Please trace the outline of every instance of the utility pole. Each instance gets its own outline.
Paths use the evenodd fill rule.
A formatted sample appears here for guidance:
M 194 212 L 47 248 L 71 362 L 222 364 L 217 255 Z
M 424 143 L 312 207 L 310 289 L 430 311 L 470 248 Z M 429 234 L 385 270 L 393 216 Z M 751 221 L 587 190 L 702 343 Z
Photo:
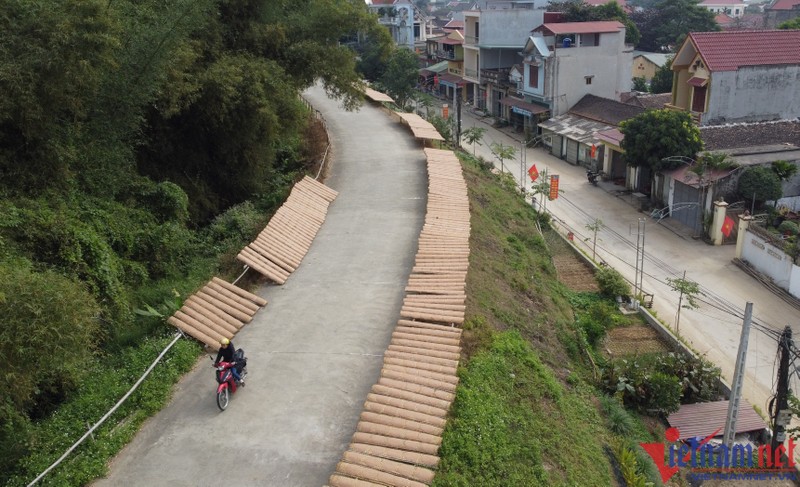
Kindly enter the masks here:
M 771 451 L 774 458 L 778 446 L 782 445 L 785 440 L 786 432 L 786 427 L 789 423 L 790 415 L 788 404 L 788 379 L 790 356 L 792 345 L 792 331 L 790 327 L 786 326 L 780 340 L 779 347 L 781 355 L 778 373 L 778 377 L 777 388 L 774 406 L 771 411 L 773 415 L 773 435 L 771 445 Z
M 642 287 L 643 281 L 643 269 L 645 254 L 644 250 L 645 238 L 645 226 L 646 220 L 640 217 L 637 222 L 637 234 L 635 272 L 634 283 L 634 301 L 638 297 L 640 293 L 643 293 Z
M 724 432 L 723 443 L 727 448 L 727 451 L 731 451 L 736 430 L 736 424 L 738 417 L 739 407 L 744 375 L 749 338 L 749 334 L 752 318 L 752 309 L 753 305 L 750 301 L 746 303 L 744 320 L 740 338 L 740 342 L 735 365 L 735 369 L 728 406 L 727 418 Z

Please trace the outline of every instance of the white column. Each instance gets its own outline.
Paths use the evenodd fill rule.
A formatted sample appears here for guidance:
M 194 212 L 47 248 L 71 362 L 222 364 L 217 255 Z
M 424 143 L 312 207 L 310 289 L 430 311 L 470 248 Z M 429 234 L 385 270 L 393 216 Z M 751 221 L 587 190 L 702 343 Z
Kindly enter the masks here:
M 753 220 L 753 217 L 746 212 L 739 216 L 739 225 L 738 229 L 735 256 L 736 259 L 740 259 L 743 251 L 743 247 L 746 236 L 746 231 Z
M 725 219 L 728 205 L 728 203 L 721 201 L 714 202 L 713 222 L 710 236 L 715 246 L 722 245 L 723 237 L 724 236 L 721 229 Z

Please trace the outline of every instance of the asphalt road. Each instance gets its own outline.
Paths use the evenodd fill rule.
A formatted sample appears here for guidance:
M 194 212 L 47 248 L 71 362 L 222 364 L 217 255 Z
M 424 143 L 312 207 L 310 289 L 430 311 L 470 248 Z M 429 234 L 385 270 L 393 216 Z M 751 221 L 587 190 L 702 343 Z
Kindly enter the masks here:
M 667 221 L 658 222 L 638 210 L 630 196 L 615 196 L 615 191 L 623 188 L 602 181 L 597 188 L 588 183 L 584 169 L 553 156 L 540 148 L 526 149 L 523 157 L 518 137 L 492 128 L 482 119 L 464 109 L 462 127 L 480 126 L 488 130 L 481 145 L 475 147 L 476 154 L 499 165 L 490 148 L 493 142 L 517 147 L 515 159 L 504 162 L 505 171 L 511 172 L 519 183 L 521 173 L 529 191 L 530 181 L 525 171 L 535 162 L 539 173 L 559 174 L 561 193 L 556 201 L 546 201 L 546 208 L 554 217 L 555 225 L 565 233 L 571 230 L 575 235 L 575 241 L 591 254 L 591 231 L 585 227 L 599 218 L 604 226 L 598 233 L 597 248 L 598 257 L 619 271 L 630 281 L 634 281 L 637 250 L 637 221 L 645 218 L 644 245 L 645 257 L 643 283 L 644 291 L 655 294 L 653 310 L 664 321 L 674 326 L 679 296 L 666 282 L 667 277 L 678 278 L 686 271 L 686 278 L 700 284 L 705 295 L 697 310 L 682 309 L 680 320 L 680 334 L 696 350 L 721 367 L 725 379 L 730 382 L 733 376 L 746 301 L 754 302 L 753 321 L 779 333 L 787 325 L 792 326 L 795 338 L 800 336 L 799 312 L 731 263 L 735 252 L 735 245 L 711 246 L 692 238 L 689 230 Z M 742 397 L 765 412 L 777 372 L 775 365 L 777 342 L 772 334 L 754 327 L 751 331 Z M 792 388 L 798 390 L 797 377 L 793 375 Z M 519 160 L 527 161 L 524 168 Z
M 306 98 L 324 114 L 333 143 L 334 160 L 326 184 L 339 192 L 317 237 L 298 270 L 281 286 L 265 286 L 256 293 L 270 301 L 234 340 L 235 346 L 245 348 L 248 358 L 247 386 L 236 393 L 225 413 L 218 410 L 214 398 L 215 383 L 209 361 L 204 359 L 180 381 L 171 404 L 145 424 L 138 436 L 113 460 L 108 477 L 94 484 L 98 486 L 138 485 L 203 486 L 219 485 L 264 486 L 323 486 L 349 443 L 369 388 L 377 381 L 384 352 L 396 323 L 424 217 L 427 180 L 423 151 L 408 132 L 378 109 L 366 104 L 359 112 L 344 112 L 317 87 L 306 92 Z

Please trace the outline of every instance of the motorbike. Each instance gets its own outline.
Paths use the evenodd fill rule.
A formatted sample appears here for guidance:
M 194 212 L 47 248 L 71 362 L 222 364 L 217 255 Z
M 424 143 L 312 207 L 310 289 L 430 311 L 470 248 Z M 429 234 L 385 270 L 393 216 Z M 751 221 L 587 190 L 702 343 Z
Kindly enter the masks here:
M 218 385 L 216 393 L 216 401 L 220 410 L 223 411 L 228 407 L 231 395 L 235 393 L 239 387 L 243 387 L 244 383 L 237 383 L 231 369 L 236 367 L 243 382 L 247 374 L 247 360 L 242 349 L 238 349 L 235 353 L 234 362 L 221 361 L 213 366 L 216 370 L 215 374 Z
M 597 179 L 599 175 L 599 173 L 591 170 L 587 170 L 587 179 L 592 185 L 597 186 Z

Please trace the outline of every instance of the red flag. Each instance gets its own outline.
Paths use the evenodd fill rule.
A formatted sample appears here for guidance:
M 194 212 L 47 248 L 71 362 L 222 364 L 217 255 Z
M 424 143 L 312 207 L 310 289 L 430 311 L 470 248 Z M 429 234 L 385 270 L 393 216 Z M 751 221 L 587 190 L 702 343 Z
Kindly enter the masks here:
M 735 223 L 733 219 L 728 216 L 726 216 L 722 226 L 721 231 L 725 237 L 729 237 L 734 227 Z
M 535 182 L 537 178 L 538 180 L 539 174 L 535 164 L 531 166 L 531 167 L 528 171 L 530 177 L 532 182 Z
M 597 150 L 597 146 L 594 144 L 591 145 L 590 156 L 591 158 L 595 158 L 596 156 Z

